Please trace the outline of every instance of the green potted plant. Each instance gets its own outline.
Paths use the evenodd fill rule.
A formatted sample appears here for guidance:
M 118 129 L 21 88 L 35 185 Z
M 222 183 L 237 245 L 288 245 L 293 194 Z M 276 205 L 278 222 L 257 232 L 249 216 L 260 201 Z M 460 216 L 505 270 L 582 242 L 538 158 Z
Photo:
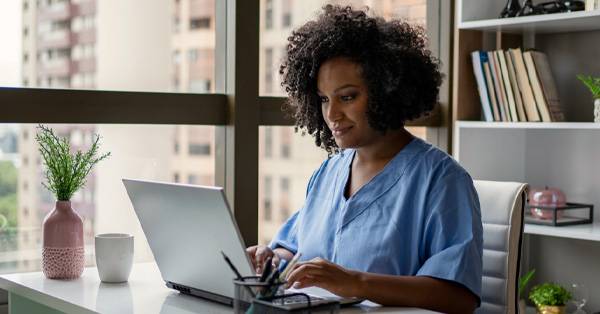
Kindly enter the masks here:
M 537 312 L 541 314 L 565 314 L 565 307 L 567 303 L 572 297 L 570 292 L 560 285 L 553 283 L 544 283 L 536 286 L 529 292 L 529 299 L 537 306 Z
M 535 269 L 533 269 L 519 279 L 518 293 L 519 299 L 519 313 L 526 313 L 526 305 L 525 301 L 522 296 L 526 287 L 529 282 L 533 277 L 535 273 Z
M 56 198 L 56 204 L 54 209 L 48 213 L 44 219 L 42 229 L 43 238 L 42 265 L 44 274 L 50 279 L 71 279 L 78 278 L 83 271 L 85 261 L 83 233 L 83 222 L 80 216 L 73 210 L 70 200 L 73 194 L 85 184 L 87 176 L 95 164 L 108 157 L 110 153 L 98 156 L 99 142 L 99 135 L 96 136 L 87 152 L 78 151 L 72 154 L 69 140 L 56 135 L 52 129 L 39 124 L 37 133 L 35 138 L 39 145 L 39 151 L 43 159 L 46 168 L 45 175 L 47 183 L 42 183 Z
M 593 96 L 594 100 L 594 122 L 600 122 L 600 77 L 584 76 L 580 74 L 576 77 L 586 85 L 588 89 L 589 89 Z

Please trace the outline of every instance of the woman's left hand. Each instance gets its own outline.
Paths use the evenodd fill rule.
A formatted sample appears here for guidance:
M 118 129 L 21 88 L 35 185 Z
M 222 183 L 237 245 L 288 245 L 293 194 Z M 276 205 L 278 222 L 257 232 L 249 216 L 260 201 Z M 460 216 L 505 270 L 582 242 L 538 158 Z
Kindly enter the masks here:
M 360 274 L 359 272 L 348 270 L 338 265 L 321 258 L 315 258 L 309 261 L 297 263 L 293 270 L 286 278 L 288 282 L 287 287 L 292 286 L 297 289 L 313 286 L 321 287 L 339 296 L 346 297 L 352 297 L 359 296 Z

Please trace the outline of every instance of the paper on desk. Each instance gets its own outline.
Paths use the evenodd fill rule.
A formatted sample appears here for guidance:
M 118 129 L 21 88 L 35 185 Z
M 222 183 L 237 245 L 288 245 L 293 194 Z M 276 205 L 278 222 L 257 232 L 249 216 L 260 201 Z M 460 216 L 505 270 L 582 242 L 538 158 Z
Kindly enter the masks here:
M 300 292 L 315 296 L 326 298 L 343 298 L 325 289 L 312 286 L 314 287 L 310 287 L 299 289 L 291 288 L 286 290 L 286 292 L 294 293 L 295 292 Z M 382 306 L 378 304 L 373 302 L 366 300 L 360 303 L 360 307 L 373 308 L 377 308 Z

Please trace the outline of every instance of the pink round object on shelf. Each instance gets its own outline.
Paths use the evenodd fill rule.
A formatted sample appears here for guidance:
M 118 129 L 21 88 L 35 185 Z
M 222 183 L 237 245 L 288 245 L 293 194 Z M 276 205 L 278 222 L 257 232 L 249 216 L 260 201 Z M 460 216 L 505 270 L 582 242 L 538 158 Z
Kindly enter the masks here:
M 535 207 L 535 206 L 548 207 L 560 207 L 566 205 L 566 196 L 560 189 L 556 188 L 550 188 L 546 186 L 544 189 L 531 189 L 528 196 L 530 208 L 532 216 L 542 219 L 553 219 L 553 209 L 544 209 Z M 562 211 L 557 211 L 557 218 L 560 218 L 562 215 Z

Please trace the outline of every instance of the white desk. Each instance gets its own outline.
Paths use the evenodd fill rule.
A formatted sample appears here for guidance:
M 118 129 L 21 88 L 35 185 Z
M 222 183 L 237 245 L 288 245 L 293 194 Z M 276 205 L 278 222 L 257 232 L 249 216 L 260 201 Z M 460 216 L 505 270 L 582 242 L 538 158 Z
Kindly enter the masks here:
M 233 308 L 181 294 L 166 287 L 155 264 L 151 263 L 134 264 L 128 283 L 120 284 L 111 284 L 101 283 L 96 268 L 86 268 L 83 274 L 79 279 L 70 281 L 54 280 L 47 279 L 41 272 L 0 275 L 0 288 L 9 291 L 9 307 L 12 313 L 56 313 L 64 312 L 69 313 L 142 313 L 146 314 L 155 313 L 233 313 Z M 417 309 L 381 307 L 372 307 L 365 304 L 359 306 L 343 309 L 342 313 L 361 313 L 365 312 L 418 314 L 434 312 Z

